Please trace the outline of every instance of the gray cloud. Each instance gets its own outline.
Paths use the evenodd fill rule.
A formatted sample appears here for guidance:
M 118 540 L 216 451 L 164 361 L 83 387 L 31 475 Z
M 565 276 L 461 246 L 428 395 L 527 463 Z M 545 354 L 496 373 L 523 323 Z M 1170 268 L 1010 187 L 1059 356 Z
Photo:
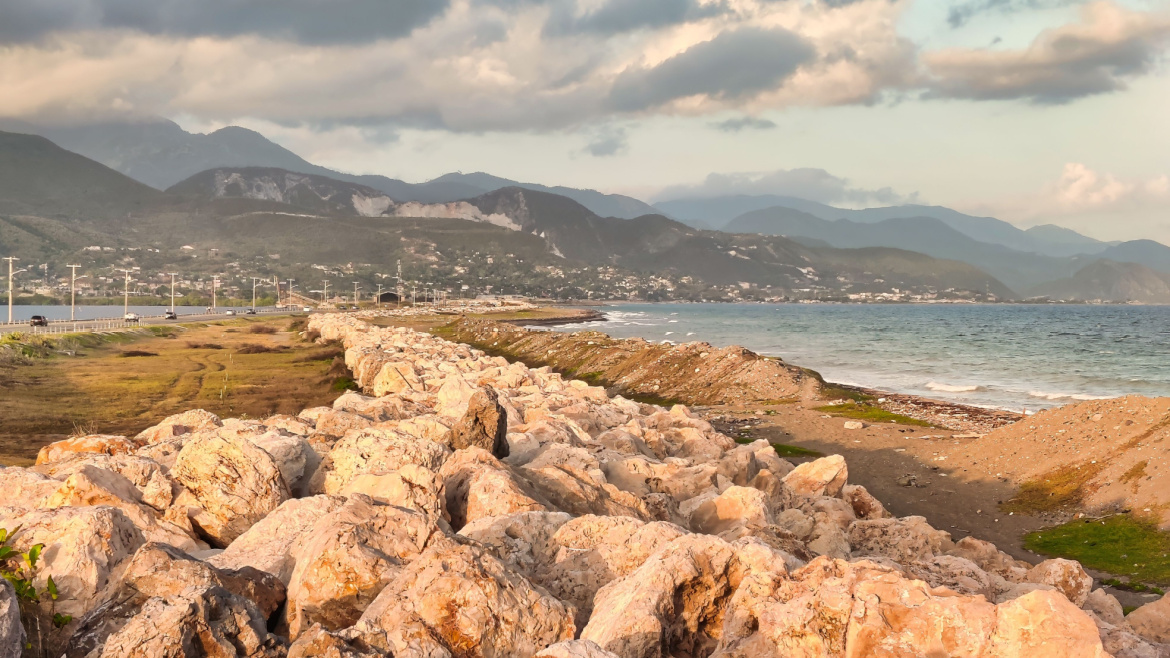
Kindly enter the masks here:
M 1024 99 L 1043 104 L 1065 103 L 1078 98 L 1124 89 L 1128 78 L 1148 73 L 1170 40 L 1170 18 L 1148 14 L 1136 21 L 1134 15 L 1112 4 L 1101 3 L 1085 7 L 1085 23 L 1065 26 L 1044 32 L 1026 49 L 1002 51 L 979 49 L 955 49 L 925 54 L 924 60 L 934 77 L 927 96 L 981 100 Z
M 447 11 L 448 0 L 66 0 L 0 0 L 0 43 L 35 41 L 48 33 L 92 29 L 130 29 L 150 34 L 227 37 L 252 34 L 316 44 L 348 43 L 401 37 Z
M 711 124 L 715 128 L 724 132 L 740 132 L 746 130 L 765 130 L 777 127 L 777 124 L 770 120 L 753 117 L 738 117 Z
M 743 99 L 776 87 L 816 54 L 814 48 L 799 35 L 783 29 L 744 28 L 736 31 L 723 33 L 709 41 L 700 43 L 652 68 L 628 68 L 617 77 L 610 94 L 610 104 L 619 111 L 633 111 L 653 108 L 677 99 L 700 95 L 721 99 Z
M 792 196 L 823 203 L 836 203 L 850 205 L 893 205 L 913 201 L 917 195 L 907 197 L 898 194 L 888 187 L 877 189 L 865 189 L 852 186 L 848 180 L 817 168 L 799 168 L 772 172 L 712 173 L 700 184 L 672 186 L 664 189 L 655 197 L 655 201 L 685 198 L 706 198 L 731 195 L 769 195 Z
M 597 157 L 607 157 L 622 154 L 628 149 L 628 137 L 625 128 L 607 128 L 597 133 L 586 147 L 586 151 L 591 155 Z
M 546 35 L 561 35 L 579 33 L 616 34 L 638 29 L 653 29 L 723 14 L 729 11 L 725 0 L 717 3 L 701 4 L 696 0 L 610 0 L 598 8 L 582 15 L 576 15 L 576 3 L 569 0 L 555 3 L 545 28 Z
M 1009 14 L 1025 11 L 1046 9 L 1067 6 L 1083 2 L 1083 0 L 966 0 L 950 7 L 947 18 L 948 24 L 953 28 L 961 27 L 974 17 L 989 13 Z

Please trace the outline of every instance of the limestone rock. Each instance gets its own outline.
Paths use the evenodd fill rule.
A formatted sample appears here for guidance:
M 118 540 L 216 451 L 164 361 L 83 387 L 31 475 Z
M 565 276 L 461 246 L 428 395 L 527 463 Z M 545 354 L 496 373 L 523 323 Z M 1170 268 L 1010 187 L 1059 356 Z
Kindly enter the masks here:
M 60 486 L 60 482 L 28 469 L 16 467 L 5 467 L 0 469 L 0 506 L 33 509 L 40 506 L 42 500 L 55 492 Z
M 362 495 L 353 495 L 336 511 L 321 518 L 306 534 L 303 546 L 298 549 L 296 564 L 289 583 L 286 617 L 290 634 L 294 638 L 317 622 L 328 630 L 340 630 L 353 625 L 400 568 L 420 554 L 438 531 L 433 519 L 424 514 L 394 506 L 380 504 Z
M 949 534 L 932 528 L 923 517 L 912 516 L 896 519 L 859 520 L 849 527 L 849 542 L 855 555 L 881 556 L 890 558 L 899 563 L 906 563 L 930 558 L 943 552 L 951 543 Z
M 783 481 L 787 488 L 796 493 L 806 496 L 826 496 L 835 497 L 839 495 L 848 479 L 848 471 L 844 458 L 839 455 L 832 455 L 799 465 L 784 477 Z
M 537 653 L 535 658 L 619 658 L 618 656 L 601 648 L 594 642 L 587 640 L 574 640 L 555 644 Z
M 349 496 L 360 493 L 380 502 L 422 512 L 434 519 L 442 518 L 449 520 L 444 508 L 445 496 L 443 479 L 436 473 L 422 466 L 406 464 L 395 472 L 380 474 L 365 473 L 357 476 L 348 482 L 338 493 L 343 496 Z
M 1097 627 L 1086 614 L 1077 608 L 1062 593 L 1050 591 L 1034 591 L 996 607 L 996 623 L 986 655 L 1037 658 L 1104 658 L 1107 654 L 1103 651 Z
M 170 440 L 176 437 L 182 436 L 221 426 L 222 422 L 219 417 L 212 413 L 201 409 L 197 409 L 176 414 L 166 418 L 160 423 L 139 433 L 134 440 L 140 444 L 154 444 Z
M 133 453 L 138 447 L 135 443 L 122 436 L 104 435 L 88 435 L 58 441 L 41 448 L 36 459 L 36 464 L 44 464 L 59 461 L 73 456 L 80 453 L 90 453 L 110 455 Z
M 127 479 L 140 492 L 142 502 L 163 513 L 173 500 L 172 483 L 164 468 L 152 459 L 137 455 L 109 455 L 89 453 L 83 453 L 67 459 L 34 467 L 32 471 L 63 481 L 84 467 L 95 467 L 116 473 Z
M 458 451 L 443 466 L 439 474 L 443 477 L 446 497 L 446 506 L 452 528 L 458 530 L 468 523 L 484 517 L 504 516 L 520 512 L 550 511 L 550 506 L 543 504 L 536 493 L 516 476 L 509 468 L 483 449 L 473 448 Z
M 211 656 L 259 658 L 284 658 L 285 651 L 282 641 L 267 632 L 263 618 L 252 603 L 219 587 L 190 587 L 176 596 L 151 598 L 143 605 L 141 611 L 116 633 L 108 638 L 100 654 L 101 658 L 155 658 L 161 656 L 184 658 Z
M 758 489 L 733 485 L 716 497 L 702 504 L 691 514 L 690 525 L 694 531 L 709 534 L 718 535 L 746 527 L 765 527 L 773 522 L 766 495 Z
M 893 517 L 884 507 L 883 504 L 879 501 L 863 487 L 859 485 L 847 485 L 842 488 L 841 497 L 850 504 L 857 518 L 868 520 Z
M 311 491 L 332 494 L 340 492 L 352 479 L 363 474 L 383 474 L 396 472 L 403 466 L 410 464 L 424 467 L 437 473 L 450 454 L 450 450 L 442 444 L 404 434 L 393 430 L 371 428 L 348 433 L 335 445 L 313 479 Z
M 739 584 L 734 548 L 718 538 L 704 535 L 685 535 L 668 544 L 627 577 L 609 583 L 598 592 L 594 600 L 594 611 L 580 638 L 594 641 L 604 649 L 626 658 L 656 657 L 670 655 L 710 655 L 722 635 L 722 618 L 727 602 Z
M 447 378 L 437 392 L 436 412 L 440 415 L 455 419 L 462 418 L 467 412 L 471 399 L 476 391 L 462 376 L 452 376 Z
M 351 412 L 327 409 L 316 415 L 314 433 L 335 438 L 339 438 L 351 431 L 357 431 L 368 428 L 373 424 L 371 420 L 363 416 Z
M 290 493 L 277 464 L 267 452 L 245 439 L 215 435 L 200 436 L 187 443 L 180 452 L 170 476 L 189 491 L 194 506 L 189 508 L 188 515 L 196 529 L 214 546 L 225 547 L 290 497 Z
M 1087 574 L 1079 562 L 1060 558 L 1046 560 L 1032 568 L 1026 576 L 1028 582 L 1044 584 L 1052 586 L 1065 595 L 1075 606 L 1080 607 L 1084 605 L 1092 587 L 1093 581 L 1092 577 Z
M 1103 589 L 1098 588 L 1090 592 L 1082 608 L 1093 613 L 1106 622 L 1113 625 L 1118 625 L 1126 622 L 1123 607 L 1117 599 Z
M 987 600 L 995 600 L 994 591 L 991 577 L 971 561 L 957 556 L 941 555 L 907 565 L 906 569 L 909 574 L 926 582 L 933 587 L 945 587 L 959 594 L 984 596 Z
M 221 553 L 210 558 L 208 562 L 222 569 L 237 569 L 252 567 L 271 574 L 280 579 L 285 585 L 289 585 L 296 563 L 296 557 L 305 542 L 306 534 L 323 517 L 335 511 L 344 504 L 345 498 L 323 495 L 287 501 L 235 540 Z
M 1170 594 L 1155 601 L 1146 604 L 1138 608 L 1124 618 L 1133 631 L 1149 642 L 1170 643 Z
M 310 480 L 321 460 L 307 440 L 300 436 L 284 434 L 276 431 L 270 431 L 251 439 L 253 443 L 268 453 L 276 464 L 292 496 L 301 497 L 307 494 Z
M 20 658 L 26 642 L 26 634 L 21 619 L 21 613 L 18 600 L 13 587 L 7 580 L 0 579 L 0 658 Z
M 372 391 L 374 395 L 379 397 L 390 394 L 395 394 L 405 391 L 422 391 L 424 387 L 423 383 L 408 362 L 386 363 L 378 373 L 373 382 Z
M 555 564 L 560 546 L 554 539 L 559 529 L 573 519 L 570 515 L 560 512 L 521 512 L 504 516 L 482 518 L 471 522 L 461 528 L 458 534 L 472 539 L 492 548 L 494 553 L 508 567 L 524 575 L 532 581 L 544 585 L 548 580 L 548 570 Z
M 297 638 L 289 648 L 287 658 L 385 658 L 389 655 L 377 649 L 370 647 L 358 638 L 351 640 L 346 637 L 351 634 L 345 632 L 339 633 L 330 632 L 319 624 L 315 624 Z
M 445 655 L 443 651 L 470 658 L 501 656 L 531 657 L 548 646 L 574 638 L 573 609 L 532 584 L 521 575 L 508 569 L 485 548 L 452 540 L 439 540 L 402 570 L 366 611 L 354 629 L 370 644 L 400 655 Z
M 457 450 L 475 446 L 481 448 L 501 459 L 509 456 L 509 448 L 507 438 L 507 414 L 499 402 L 499 396 L 495 390 L 489 387 L 476 390 L 469 400 L 466 413 L 451 429 L 451 446 Z

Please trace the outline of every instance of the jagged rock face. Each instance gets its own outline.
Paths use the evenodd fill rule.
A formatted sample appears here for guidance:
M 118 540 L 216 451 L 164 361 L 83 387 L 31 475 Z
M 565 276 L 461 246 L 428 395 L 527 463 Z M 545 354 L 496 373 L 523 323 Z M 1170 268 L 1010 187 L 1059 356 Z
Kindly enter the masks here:
M 1033 568 L 970 536 L 956 543 L 919 517 L 895 518 L 864 488 L 849 484 L 846 462 L 836 455 L 793 467 L 763 441 L 740 446 L 682 405 L 668 410 L 607 396 L 603 390 L 407 330 L 375 328 L 352 316 L 314 316 L 309 327 L 346 344 L 346 362 L 367 392 L 395 391 L 381 398 L 348 392 L 329 406 L 262 420 L 221 419 L 200 410 L 174 416 L 133 438 L 100 438 L 55 446 L 34 469 L 0 468 L 0 527 L 19 528 L 9 543 L 19 551 L 44 543 L 37 589 L 51 573 L 62 594 L 55 609 L 76 618 L 42 648 L 64 656 L 206 656 L 380 658 L 544 656 L 548 658 L 935 655 L 1008 656 L 1156 656 L 1170 633 L 1162 600 L 1126 617 L 1074 561 L 1050 560 Z M 0 656 L 20 638 L 0 590 Z M 53 605 L 44 602 L 30 613 L 45 626 Z
M 1143 605 L 1126 616 L 1125 620 L 1135 633 L 1149 642 L 1170 643 L 1170 597 L 1164 596 L 1156 601 Z
M 493 388 L 484 388 L 478 390 L 471 396 L 466 413 L 451 429 L 451 447 L 457 450 L 475 446 L 484 449 L 496 457 L 502 459 L 509 456 L 509 448 L 507 440 L 508 421 L 506 412 L 499 402 L 498 395 Z
M 290 497 L 290 493 L 277 464 L 268 453 L 248 440 L 218 433 L 195 438 L 182 447 L 170 476 L 186 489 L 187 499 L 174 503 L 186 507 L 191 523 L 212 546 L 225 547 Z
M 42 448 L 38 453 L 36 461 L 38 465 L 62 460 L 75 454 L 86 453 L 109 455 L 130 454 L 138 447 L 135 443 L 121 436 L 105 435 L 90 435 L 67 439 L 50 444 Z
M 0 582 L 0 658 L 19 658 L 22 654 L 26 640 L 26 633 L 22 624 L 19 603 L 14 588 L 6 579 Z

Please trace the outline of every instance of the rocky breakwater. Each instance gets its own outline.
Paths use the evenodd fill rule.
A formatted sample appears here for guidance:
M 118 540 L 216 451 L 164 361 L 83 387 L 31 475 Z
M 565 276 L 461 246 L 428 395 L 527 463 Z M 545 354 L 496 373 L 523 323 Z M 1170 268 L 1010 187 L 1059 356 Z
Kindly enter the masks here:
M 1170 614 L 1151 606 L 1131 628 L 1116 603 L 1074 562 L 1052 559 L 1033 568 L 972 537 L 957 542 L 919 517 L 894 518 L 864 488 L 849 484 L 847 464 L 836 455 L 793 467 L 764 442 L 739 445 L 681 406 L 666 409 L 606 395 L 604 390 L 423 334 L 373 327 L 353 317 L 324 315 L 311 319 L 311 328 L 346 345 L 346 362 L 368 395 L 345 393 L 334 405 L 261 420 L 221 419 L 201 410 L 180 414 L 134 437 L 84 436 L 48 446 L 35 467 L 0 470 L 0 525 L 13 531 L 7 545 L 22 552 L 43 545 L 32 580 L 40 592 L 52 576 L 60 597 L 18 604 L 9 585 L 0 586 L 0 656 L 17 656 L 26 639 L 35 645 L 28 655 L 110 658 L 123 656 L 372 657 L 469 657 L 944 656 L 1165 656 Z M 62 629 L 52 630 L 52 613 L 72 616 Z

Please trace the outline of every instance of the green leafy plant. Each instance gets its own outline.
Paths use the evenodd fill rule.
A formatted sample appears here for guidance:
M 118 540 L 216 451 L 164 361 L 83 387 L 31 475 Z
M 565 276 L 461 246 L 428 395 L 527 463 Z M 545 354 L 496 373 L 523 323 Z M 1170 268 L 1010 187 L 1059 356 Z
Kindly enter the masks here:
M 22 552 L 8 544 L 19 531 L 19 526 L 11 531 L 0 527 L 0 576 L 12 584 L 18 599 L 22 604 L 38 604 L 45 599 L 51 601 L 52 623 L 58 630 L 72 621 L 72 616 L 55 612 L 55 603 L 59 597 L 58 587 L 51 576 L 47 577 L 43 592 L 38 592 L 33 579 L 44 545 L 39 543 Z

